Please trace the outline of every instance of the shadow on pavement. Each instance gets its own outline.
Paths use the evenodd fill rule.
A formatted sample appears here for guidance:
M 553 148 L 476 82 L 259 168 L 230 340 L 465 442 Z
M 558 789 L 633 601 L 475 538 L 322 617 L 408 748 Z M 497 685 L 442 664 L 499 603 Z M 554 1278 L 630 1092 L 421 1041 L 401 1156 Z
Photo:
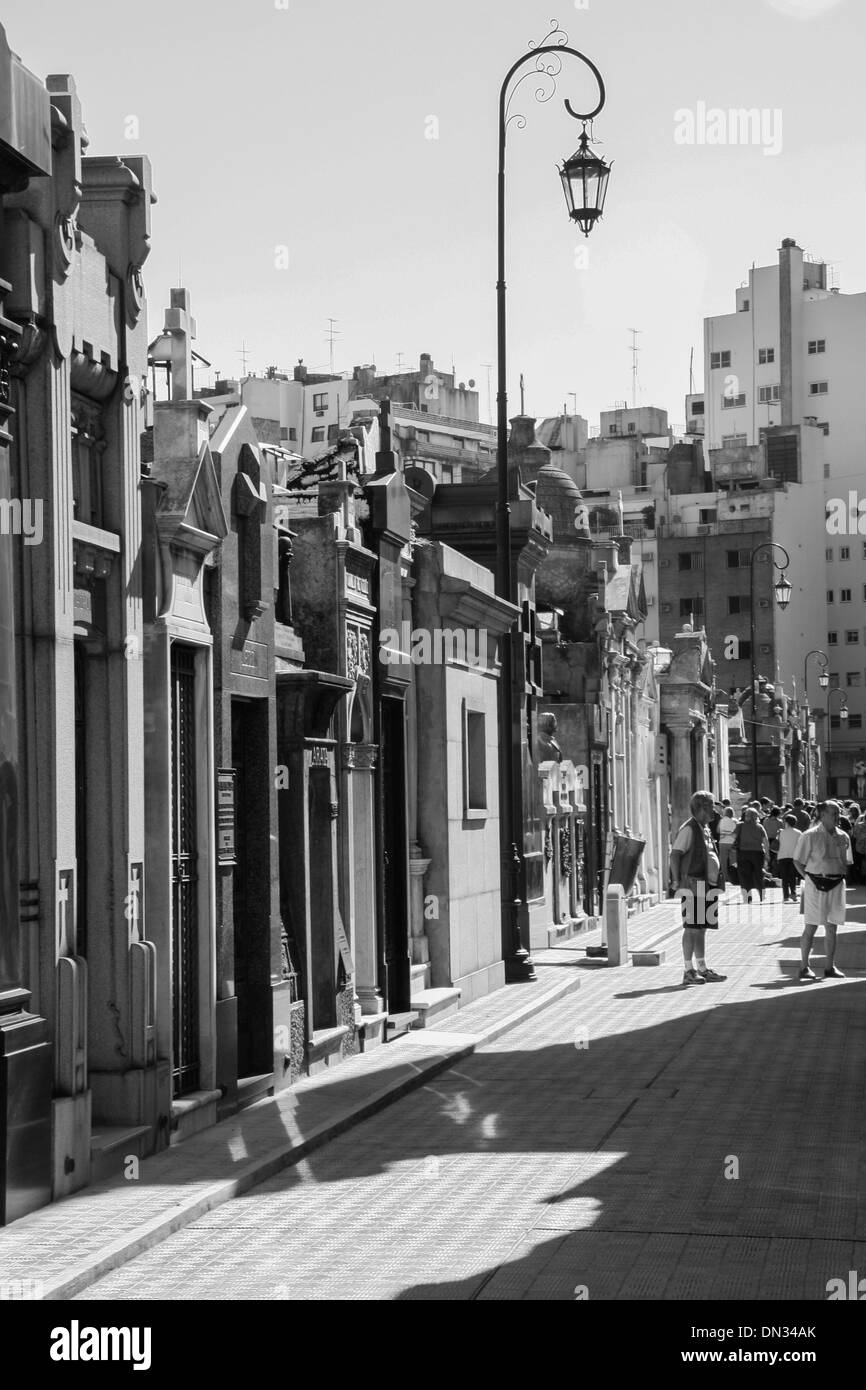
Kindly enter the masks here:
M 400 1299 L 660 1299 L 825 1299 L 827 1282 L 866 1262 L 866 1200 L 862 1178 L 866 1088 L 864 996 L 856 981 L 780 995 L 784 980 L 757 999 L 688 1012 L 658 1025 L 588 1040 L 585 1049 L 559 1045 L 508 1055 L 488 1049 L 462 1065 L 479 1087 L 463 1087 L 447 1076 L 436 1084 L 452 1097 L 441 1105 L 438 1128 L 446 1138 L 432 1149 L 437 1156 L 531 1148 L 551 1155 L 551 1184 L 534 1199 L 538 1215 L 526 1225 L 511 1259 L 480 1272 L 476 1278 L 420 1284 L 403 1289 Z M 581 1175 L 554 1191 L 554 1156 L 570 1149 Z M 379 1148 L 373 1167 L 354 1162 L 355 1177 L 409 1155 L 411 1140 L 397 1151 Z M 411 1134 L 411 1116 L 423 1103 L 420 1097 L 404 1102 L 400 1110 Z M 488 1115 L 496 1114 L 496 1139 L 483 1138 Z M 459 1126 L 452 1100 L 464 1097 Z M 734 1158 L 739 1176 L 725 1176 Z M 579 1018 L 579 996 L 568 1002 Z

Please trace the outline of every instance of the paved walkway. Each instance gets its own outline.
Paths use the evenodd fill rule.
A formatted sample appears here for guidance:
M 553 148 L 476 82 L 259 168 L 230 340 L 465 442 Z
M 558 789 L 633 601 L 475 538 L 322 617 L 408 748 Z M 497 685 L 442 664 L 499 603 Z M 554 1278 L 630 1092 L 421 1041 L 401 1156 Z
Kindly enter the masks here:
M 252 1106 L 233 1117 L 141 1163 L 138 1176 L 128 1181 L 124 1175 L 93 1185 L 0 1230 L 0 1299 L 26 1297 L 67 1298 L 99 1276 L 162 1241 L 166 1236 L 312 1152 L 366 1116 L 370 1116 L 472 1052 L 579 987 L 580 972 L 555 968 L 564 960 L 559 955 L 552 965 L 539 964 L 536 981 L 505 987 L 428 1027 L 349 1061 Z
M 729 975 L 726 983 L 683 990 L 676 937 L 666 963 L 658 969 L 611 968 L 586 960 L 580 941 L 543 954 L 536 997 L 550 990 L 550 978 L 579 979 L 580 987 L 473 1051 L 466 1042 L 472 1008 L 441 1025 L 439 1053 L 431 1037 L 385 1048 L 380 1066 L 413 1066 L 432 1049 L 438 1064 L 411 1093 L 201 1217 L 77 1293 L 80 1299 L 575 1299 L 825 1299 L 827 1280 L 866 1270 L 866 1192 L 863 1138 L 866 1125 L 866 895 L 860 890 L 840 940 L 838 962 L 849 978 L 803 986 L 797 982 L 797 909 L 771 904 L 748 915 L 732 905 L 722 911 L 722 929 L 711 938 L 710 963 Z M 90 1244 L 111 1239 L 123 1196 L 114 1193 L 84 1195 L 18 1223 L 0 1238 L 0 1262 L 17 1232 L 57 1223 L 74 1204 L 106 1219 Z M 638 944 L 671 920 L 669 904 L 631 925 Z M 252 1135 L 249 1113 L 222 1127 L 221 1147 Z M 23 1240 L 17 1263 L 19 1276 L 37 1273 L 39 1246 Z M 329 1083 L 352 1090 L 363 1082 L 353 1062 Z M 196 1139 L 170 1156 L 191 1166 L 187 1181 L 197 1181 L 191 1154 Z M 260 1107 L 272 1126 L 277 1112 L 272 1103 Z

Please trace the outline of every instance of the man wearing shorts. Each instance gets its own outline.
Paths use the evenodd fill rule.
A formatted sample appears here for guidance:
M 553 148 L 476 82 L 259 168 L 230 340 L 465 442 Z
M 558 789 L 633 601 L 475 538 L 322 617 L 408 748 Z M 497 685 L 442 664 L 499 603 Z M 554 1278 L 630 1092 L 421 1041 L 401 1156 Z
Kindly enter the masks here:
M 801 981 L 812 982 L 817 978 L 808 963 L 817 927 L 823 924 L 825 933 L 825 961 L 824 978 L 844 978 L 843 972 L 835 967 L 837 927 L 844 924 L 846 908 L 846 869 L 853 861 L 849 836 L 838 827 L 839 807 L 835 801 L 824 801 L 817 806 L 818 819 L 814 825 L 800 835 L 794 854 L 795 867 L 804 879 L 803 899 L 805 923 L 801 941 L 801 969 L 798 976 Z
M 681 897 L 683 918 L 684 986 L 702 985 L 707 982 L 721 982 L 727 978 L 706 967 L 705 955 L 705 929 L 718 927 L 718 898 L 723 884 L 718 853 L 709 826 L 714 813 L 714 800 L 711 793 L 699 790 L 690 799 L 691 817 L 679 829 L 670 853 L 670 869 L 672 888 Z

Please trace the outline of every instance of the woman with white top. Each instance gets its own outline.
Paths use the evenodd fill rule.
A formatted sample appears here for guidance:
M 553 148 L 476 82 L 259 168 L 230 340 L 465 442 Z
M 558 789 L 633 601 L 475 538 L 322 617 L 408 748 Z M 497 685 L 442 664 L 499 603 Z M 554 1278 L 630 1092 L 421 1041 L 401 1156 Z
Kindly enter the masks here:
M 722 876 L 726 878 L 729 860 L 737 825 L 737 821 L 730 806 L 725 806 L 722 811 L 718 826 L 719 856 Z

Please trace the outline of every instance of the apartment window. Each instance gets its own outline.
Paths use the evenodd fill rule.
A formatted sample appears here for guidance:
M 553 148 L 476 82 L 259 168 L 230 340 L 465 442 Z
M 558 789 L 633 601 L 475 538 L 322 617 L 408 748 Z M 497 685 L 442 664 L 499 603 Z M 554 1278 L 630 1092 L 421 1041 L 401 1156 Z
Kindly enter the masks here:
M 819 339 L 817 340 L 809 340 L 808 345 L 808 354 L 813 355 L 825 352 L 826 348 L 825 339 Z
M 746 393 L 741 393 L 734 396 L 723 395 L 722 400 L 722 409 L 740 408 L 746 406 Z
M 862 714 L 849 713 L 845 726 L 850 729 L 858 729 L 862 728 Z M 832 730 L 841 729 L 843 725 L 839 714 L 834 714 L 830 716 L 830 726 Z
M 730 367 L 731 363 L 731 353 L 729 349 L 724 351 L 712 352 L 710 355 L 710 365 L 711 369 L 717 369 Z
M 840 603 L 851 603 L 852 590 L 849 588 L 842 588 L 840 591 Z
M 328 409 L 328 393 L 317 393 L 313 395 L 313 411 L 323 411 Z
M 454 447 L 458 449 L 463 449 L 465 446 L 465 439 L 455 437 L 452 441 Z
M 779 384 L 774 384 L 759 387 L 759 402 L 766 403 L 777 402 L 780 398 L 780 388 Z
M 809 382 L 809 395 L 822 395 L 828 393 L 828 382 L 826 381 Z
M 751 641 L 747 639 L 739 641 L 738 653 L 739 659 L 751 659 Z
M 817 426 L 822 432 L 825 437 L 829 436 L 830 432 L 830 427 L 829 422 L 820 422 Z
M 742 301 L 741 312 L 745 312 L 749 310 L 750 306 L 750 300 L 747 298 Z
M 680 571 L 691 570 L 699 570 L 703 569 L 703 553 L 699 551 L 691 551 L 689 552 L 680 552 L 678 559 Z
M 751 551 L 747 549 L 738 549 L 726 551 L 726 560 L 727 568 L 731 569 L 736 568 L 749 568 L 751 560 Z
M 846 561 L 850 559 L 850 547 L 844 546 L 840 548 L 840 552 L 839 557 L 841 561 Z
M 704 415 L 705 411 L 705 404 L 703 400 L 696 400 L 692 402 L 691 413 L 694 415 Z
M 747 614 L 751 611 L 751 600 L 749 595 L 728 595 L 727 601 L 728 611 L 728 615 Z
M 829 479 L 830 475 L 830 463 L 825 463 L 823 467 L 823 475 L 824 479 Z
M 704 608 L 702 595 L 688 598 L 681 598 L 679 606 L 680 617 L 688 619 L 693 616 L 696 620 L 703 617 Z
M 829 675 L 829 684 L 828 688 L 831 690 L 836 690 L 840 689 L 840 678 L 838 673 L 832 672 Z
M 859 688 L 861 685 L 861 671 L 850 671 L 846 673 L 846 686 L 849 688 Z
M 733 435 L 723 435 L 721 438 L 722 447 L 727 447 L 731 448 L 738 447 L 745 447 L 747 444 L 747 434 L 735 434 Z
M 316 427 L 312 429 L 311 440 L 312 443 L 317 443 L 324 442 L 325 436 L 325 431 L 324 427 Z
M 832 547 L 828 547 L 830 548 L 825 549 L 825 560 L 828 562 L 832 562 L 834 553 Z
M 463 750 L 464 754 L 464 816 L 471 816 L 487 810 L 486 748 L 486 716 L 484 712 L 466 707 L 464 702 Z
M 845 631 L 845 643 L 851 645 L 859 643 L 860 639 L 859 630 L 855 629 Z
M 451 484 L 454 480 L 454 474 L 453 465 L 449 464 L 443 464 L 441 467 L 441 482 L 444 484 Z
M 828 632 L 828 645 L 838 645 L 838 634 L 835 630 L 831 632 Z
M 866 559 L 866 541 L 865 541 L 861 544 L 863 544 L 863 559 Z M 866 591 L 863 592 L 866 593 Z
M 774 363 L 775 357 L 775 349 L 771 347 L 769 348 L 758 348 L 758 361 L 759 365 L 765 365 Z
M 701 508 L 699 511 L 699 518 L 700 524 L 712 524 L 716 522 L 718 518 L 717 508 Z
M 288 432 L 288 437 L 289 441 L 293 442 L 297 442 L 297 431 L 296 427 L 289 427 Z
M 826 601 L 829 605 L 835 602 L 834 594 L 834 590 L 828 589 L 826 596 Z
M 864 584 L 863 589 L 863 599 L 865 603 L 866 601 L 866 584 Z

